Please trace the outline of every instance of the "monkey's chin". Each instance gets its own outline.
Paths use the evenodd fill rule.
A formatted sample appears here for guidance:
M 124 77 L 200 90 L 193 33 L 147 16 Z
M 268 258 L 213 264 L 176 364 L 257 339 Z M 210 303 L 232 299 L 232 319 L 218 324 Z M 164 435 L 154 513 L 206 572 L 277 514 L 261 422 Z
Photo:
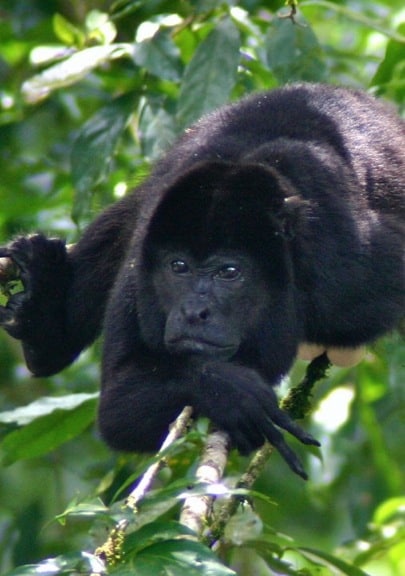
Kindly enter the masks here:
M 205 358 L 211 358 L 226 360 L 234 356 L 238 348 L 237 346 L 231 345 L 223 345 L 201 339 L 197 339 L 184 337 L 173 340 L 166 343 L 166 347 L 170 354 L 185 356 L 193 356 Z

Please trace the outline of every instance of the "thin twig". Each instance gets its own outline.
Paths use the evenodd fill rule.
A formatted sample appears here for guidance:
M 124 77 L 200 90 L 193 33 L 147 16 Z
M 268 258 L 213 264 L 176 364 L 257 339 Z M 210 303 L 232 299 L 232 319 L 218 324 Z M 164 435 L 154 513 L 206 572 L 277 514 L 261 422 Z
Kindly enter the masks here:
M 184 434 L 192 415 L 193 410 L 191 406 L 186 406 L 172 425 L 169 432 L 157 454 L 157 461 L 148 468 L 135 488 L 131 492 L 125 501 L 125 505 L 132 510 L 136 510 L 137 505 L 139 502 L 145 495 L 157 474 L 165 464 L 164 455 L 159 458 L 173 442 Z
M 290 9 L 288 13 L 284 14 L 278 14 L 278 18 L 281 19 L 290 19 L 294 25 L 297 23 L 295 17 L 297 13 L 297 6 L 298 2 L 295 0 L 288 0 L 284 3 L 291 8 Z
M 169 432 L 157 454 L 157 461 L 152 464 L 146 471 L 137 485 L 130 493 L 125 502 L 125 506 L 135 512 L 138 504 L 149 489 L 158 472 L 165 465 L 165 458 L 164 454 L 168 447 L 173 444 L 175 440 L 184 435 L 186 429 L 190 421 L 193 410 L 191 406 L 186 406 L 172 425 Z M 129 519 L 121 519 L 110 532 L 108 538 L 101 546 L 96 549 L 95 554 L 105 565 L 116 565 L 120 560 L 122 547 L 124 539 L 125 533 L 129 525 Z M 100 575 L 107 572 L 99 572 Z

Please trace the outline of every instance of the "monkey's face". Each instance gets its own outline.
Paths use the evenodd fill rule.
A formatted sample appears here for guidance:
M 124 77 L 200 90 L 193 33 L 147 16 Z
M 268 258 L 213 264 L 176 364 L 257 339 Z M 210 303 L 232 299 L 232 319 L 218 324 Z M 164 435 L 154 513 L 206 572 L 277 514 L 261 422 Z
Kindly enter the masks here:
M 267 300 L 265 286 L 255 262 L 248 254 L 233 250 L 219 251 L 202 260 L 198 260 L 185 251 L 175 250 L 163 250 L 158 253 L 157 262 L 153 275 L 153 282 L 159 305 L 165 317 L 164 334 L 164 344 L 169 354 L 182 355 L 197 355 L 225 359 L 231 358 L 236 354 L 250 329 L 259 320 L 260 312 Z

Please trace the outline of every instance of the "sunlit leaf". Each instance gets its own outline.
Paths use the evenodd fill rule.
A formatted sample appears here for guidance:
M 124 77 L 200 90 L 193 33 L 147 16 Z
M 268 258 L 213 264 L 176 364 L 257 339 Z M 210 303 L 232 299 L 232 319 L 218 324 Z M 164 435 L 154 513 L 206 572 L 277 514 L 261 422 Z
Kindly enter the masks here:
M 14 423 L 20 426 L 26 425 L 40 417 L 48 415 L 58 410 L 73 410 L 85 402 L 98 398 L 99 393 L 78 393 L 55 397 L 43 397 L 26 406 L 17 408 L 9 411 L 0 412 L 0 423 Z
M 86 76 L 89 72 L 107 61 L 132 55 L 132 44 L 121 43 L 102 46 L 96 46 L 85 49 L 75 53 L 73 55 L 25 81 L 22 86 L 22 93 L 26 102 L 31 104 L 39 102 L 48 96 L 53 91 L 60 88 L 65 87 L 77 82 Z
M 7 576 L 33 576 L 37 575 L 44 576 L 64 576 L 77 574 L 106 574 L 106 568 L 102 560 L 93 554 L 86 552 L 78 552 L 47 559 L 37 564 L 22 566 L 7 573 Z
M 387 26 L 384 26 L 379 22 L 374 19 L 370 18 L 364 14 L 364 11 L 358 9 L 354 10 L 349 7 L 338 3 L 325 0 L 304 0 L 300 2 L 300 8 L 311 5 L 316 5 L 333 11 L 344 16 L 349 20 L 359 23 L 366 27 L 373 29 L 398 42 L 405 43 L 405 35 L 401 32 L 396 32 Z
M 405 105 L 405 41 L 401 43 L 395 40 L 390 40 L 387 45 L 385 56 L 378 68 L 371 82 L 371 86 L 377 86 L 377 94 L 386 94 L 391 97 L 395 98 L 398 103 Z M 405 22 L 397 30 L 405 37 Z
M 67 516 L 74 516 L 93 517 L 106 512 L 110 509 L 104 504 L 100 498 L 91 498 L 87 500 L 79 501 L 76 499 L 69 504 L 62 514 L 58 514 L 56 518 L 61 524 L 65 524 Z
M 53 17 L 53 28 L 56 35 L 63 43 L 69 46 L 75 46 L 79 47 L 83 46 L 84 41 L 85 37 L 84 33 L 63 16 L 57 12 Z
M 74 438 L 87 428 L 95 420 L 96 398 L 90 398 L 73 409 L 62 409 L 52 410 L 49 414 L 38 417 L 25 426 L 8 434 L 1 444 L 1 460 L 4 465 L 8 465 L 22 459 L 37 457 L 48 453 L 60 445 Z
M 110 19 L 107 13 L 96 10 L 91 10 L 86 17 L 86 28 L 88 32 L 89 39 L 95 40 L 103 44 L 110 44 L 115 39 L 117 32 L 115 25 Z
M 374 515 L 374 522 L 379 525 L 383 525 L 387 522 L 391 521 L 396 518 L 403 518 L 405 522 L 405 496 L 401 496 L 403 497 L 392 498 L 382 503 L 377 509 Z

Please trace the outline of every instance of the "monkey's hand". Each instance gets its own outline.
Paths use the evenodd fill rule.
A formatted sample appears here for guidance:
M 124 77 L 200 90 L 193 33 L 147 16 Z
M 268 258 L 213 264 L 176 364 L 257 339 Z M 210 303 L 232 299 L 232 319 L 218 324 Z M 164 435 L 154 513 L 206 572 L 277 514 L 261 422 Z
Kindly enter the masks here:
M 63 301 L 69 273 L 66 258 L 66 249 L 63 241 L 56 239 L 48 239 L 40 234 L 18 238 L 5 247 L 0 247 L 0 325 L 12 336 L 18 339 L 25 340 L 35 339 L 36 335 L 41 328 L 44 316 L 48 317 L 53 308 Z
M 234 446 L 244 455 L 259 447 L 267 440 L 278 450 L 286 462 L 293 471 L 306 480 L 307 476 L 300 461 L 294 452 L 285 441 L 280 429 L 284 429 L 294 436 L 304 444 L 319 446 L 319 442 L 306 432 L 279 407 L 277 398 L 273 388 L 255 371 L 247 367 L 221 362 L 207 362 L 202 369 L 195 409 L 202 414 L 210 418 L 215 425 L 228 433 Z

